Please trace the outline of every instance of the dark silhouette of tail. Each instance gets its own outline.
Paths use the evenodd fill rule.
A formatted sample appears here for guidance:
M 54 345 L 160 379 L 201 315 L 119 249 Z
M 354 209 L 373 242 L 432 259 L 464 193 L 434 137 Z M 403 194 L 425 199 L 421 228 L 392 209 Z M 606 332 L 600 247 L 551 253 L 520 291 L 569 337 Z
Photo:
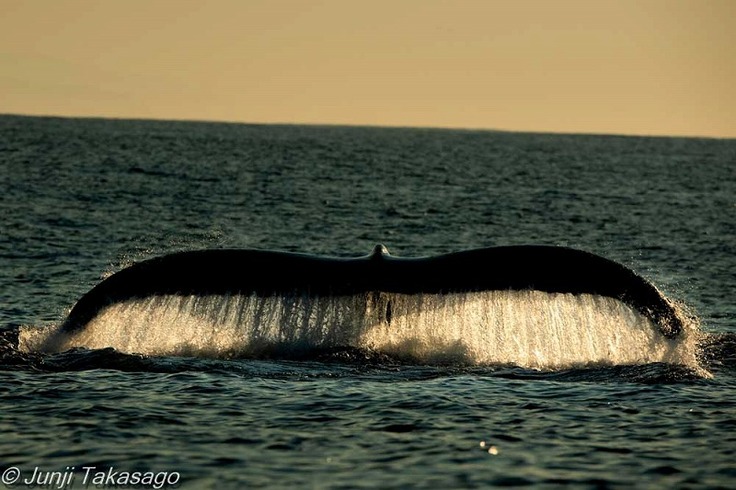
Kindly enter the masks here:
M 592 294 L 618 299 L 649 318 L 666 338 L 675 338 L 683 331 L 683 324 L 670 302 L 649 282 L 621 264 L 587 252 L 562 247 L 544 246 L 512 246 L 478 249 L 421 258 L 403 258 L 391 256 L 383 245 L 378 245 L 370 255 L 357 258 L 341 258 L 262 250 L 215 249 L 176 253 L 139 262 L 107 278 L 82 297 L 74 307 L 62 326 L 64 333 L 81 330 L 106 306 L 131 299 L 160 295 L 225 295 L 229 294 L 339 296 L 365 293 L 444 294 L 463 292 L 497 290 L 535 290 L 553 293 Z

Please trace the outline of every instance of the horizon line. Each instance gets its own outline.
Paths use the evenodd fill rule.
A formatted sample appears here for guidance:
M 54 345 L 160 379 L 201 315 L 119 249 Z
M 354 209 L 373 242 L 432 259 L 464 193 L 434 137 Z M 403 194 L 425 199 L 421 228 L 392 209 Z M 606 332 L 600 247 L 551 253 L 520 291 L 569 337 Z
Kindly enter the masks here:
M 645 133 L 635 133 L 599 131 L 581 132 L 528 129 L 511 129 L 469 126 L 413 125 L 362 123 L 326 122 L 272 121 L 253 121 L 239 120 L 201 119 L 185 117 L 152 117 L 96 115 L 79 115 L 44 113 L 17 113 L 0 111 L 0 117 L 36 118 L 41 119 L 68 119 L 91 120 L 145 122 L 171 122 L 201 124 L 216 124 L 258 126 L 277 126 L 292 127 L 297 126 L 316 127 L 331 127 L 389 129 L 416 129 L 425 130 L 471 132 L 505 133 L 526 134 L 544 134 L 566 136 L 601 136 L 635 138 L 669 138 L 721 140 L 736 140 L 736 135 L 730 136 L 723 136 L 691 134 Z

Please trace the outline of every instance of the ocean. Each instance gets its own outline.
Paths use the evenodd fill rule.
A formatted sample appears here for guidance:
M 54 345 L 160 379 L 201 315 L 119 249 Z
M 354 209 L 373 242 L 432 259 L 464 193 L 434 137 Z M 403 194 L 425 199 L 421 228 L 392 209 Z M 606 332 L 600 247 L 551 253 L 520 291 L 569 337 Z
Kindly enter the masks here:
M 551 488 L 733 488 L 736 484 L 736 217 L 736 140 L 524 133 L 435 129 L 241 124 L 0 116 L 0 484 L 17 488 Z M 501 291 L 493 298 L 507 313 L 492 325 L 476 321 L 473 308 L 495 304 L 488 298 L 457 297 L 449 307 L 435 298 L 404 297 L 407 305 L 431 305 L 443 311 L 400 323 L 401 342 L 388 342 L 385 335 L 358 346 L 331 324 L 333 342 L 312 349 L 236 349 L 248 334 L 239 321 L 203 326 L 194 300 L 157 300 L 116 313 L 90 345 L 47 351 L 32 341 L 56 331 L 77 300 L 105 278 L 141 260 L 181 251 L 228 248 L 274 250 L 346 258 L 366 255 L 381 242 L 397 257 L 422 257 L 493 246 L 554 245 L 587 251 L 618 262 L 654 284 L 687 317 L 687 335 L 671 341 L 650 333 L 598 297 L 558 296 L 564 314 L 554 320 L 523 320 L 537 299 Z M 224 330 L 228 349 L 215 348 L 212 332 Z M 589 351 L 584 346 L 608 338 L 616 345 Z M 209 298 L 226 310 L 236 299 Z M 137 314 L 127 331 L 117 327 Z M 465 346 L 460 356 L 448 344 Z

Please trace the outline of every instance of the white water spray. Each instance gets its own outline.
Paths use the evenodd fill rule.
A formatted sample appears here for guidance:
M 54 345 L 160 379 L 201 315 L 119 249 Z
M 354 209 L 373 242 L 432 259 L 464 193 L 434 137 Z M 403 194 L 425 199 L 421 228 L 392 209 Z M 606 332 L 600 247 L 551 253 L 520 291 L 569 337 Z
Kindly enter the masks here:
M 51 329 L 41 336 L 25 329 L 21 334 L 21 348 L 28 351 L 59 352 L 77 347 L 96 349 L 112 347 L 121 352 L 158 356 L 177 355 L 208 357 L 258 357 L 308 351 L 312 349 L 349 347 L 368 350 L 420 363 L 458 363 L 474 365 L 511 365 L 539 369 L 556 369 L 592 365 L 627 365 L 660 362 L 697 367 L 695 334 L 688 328 L 677 339 L 667 339 L 648 318 L 616 299 L 594 295 L 553 294 L 537 291 L 486 291 L 448 294 L 422 294 L 372 293 L 349 296 L 262 296 L 251 295 L 213 296 L 155 296 L 127 301 L 106 307 L 80 331 L 70 334 Z

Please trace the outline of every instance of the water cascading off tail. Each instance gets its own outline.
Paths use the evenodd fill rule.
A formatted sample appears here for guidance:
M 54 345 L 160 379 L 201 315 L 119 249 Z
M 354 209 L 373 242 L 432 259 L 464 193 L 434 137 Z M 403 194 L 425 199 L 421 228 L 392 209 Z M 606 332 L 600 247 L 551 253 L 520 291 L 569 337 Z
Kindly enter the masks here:
M 554 369 L 593 364 L 613 365 L 661 362 L 689 365 L 697 362 L 693 334 L 675 308 L 649 283 L 625 267 L 589 253 L 558 247 L 498 247 L 418 259 L 403 259 L 390 256 L 380 245 L 370 256 L 356 259 L 332 259 L 298 254 L 247 250 L 216 250 L 180 253 L 142 262 L 111 276 L 82 298 L 58 330 L 25 342 L 27 349 L 57 352 L 76 347 L 111 348 L 128 353 L 214 357 L 302 357 L 313 349 L 356 348 L 411 362 L 483 365 L 512 365 L 531 368 Z M 288 270 L 284 277 L 257 271 Z

